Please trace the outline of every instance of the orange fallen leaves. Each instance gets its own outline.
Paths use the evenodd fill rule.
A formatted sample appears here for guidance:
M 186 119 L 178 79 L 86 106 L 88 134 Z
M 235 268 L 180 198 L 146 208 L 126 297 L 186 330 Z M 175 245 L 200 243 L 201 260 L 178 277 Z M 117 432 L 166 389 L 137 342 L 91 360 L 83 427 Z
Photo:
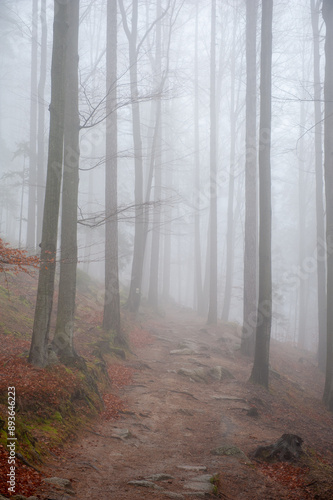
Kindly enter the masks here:
M 152 335 L 146 331 L 139 327 L 133 325 L 130 330 L 129 335 L 130 345 L 134 346 L 132 347 L 142 348 L 153 343 L 154 339 Z
M 28 497 L 32 495 L 41 483 L 42 476 L 38 472 L 27 466 L 21 463 L 19 459 L 16 459 L 15 481 L 16 485 L 15 491 L 15 495 L 19 494 Z M 7 474 L 9 473 L 8 457 L 8 453 L 2 445 L 0 445 L 0 494 L 7 496 L 9 495 L 7 482 L 8 478 Z
M 39 256 L 28 256 L 27 251 L 15 248 L 12 248 L 9 244 L 5 242 L 0 238 L 0 272 L 10 271 L 16 274 L 22 271 L 26 273 L 31 273 L 31 267 L 35 268 L 39 267 Z
M 306 485 L 304 480 L 306 474 L 310 470 L 304 467 L 302 468 L 289 463 L 281 462 L 283 463 L 275 463 L 271 464 L 263 463 L 257 466 L 262 473 L 280 483 L 289 489 L 294 490 L 303 490 L 306 496 L 304 489 Z M 307 498 L 305 495 L 303 498 Z

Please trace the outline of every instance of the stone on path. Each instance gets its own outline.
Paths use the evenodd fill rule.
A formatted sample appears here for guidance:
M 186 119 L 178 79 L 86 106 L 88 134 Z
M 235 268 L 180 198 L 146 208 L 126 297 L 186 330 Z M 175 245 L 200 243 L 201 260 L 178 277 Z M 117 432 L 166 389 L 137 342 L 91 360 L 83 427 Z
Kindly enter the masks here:
M 133 481 L 129 481 L 128 484 L 134 486 L 150 488 L 158 490 L 163 490 L 163 488 L 157 485 L 151 481 L 145 480 L 131 480 Z
M 67 489 L 72 489 L 72 485 L 70 480 L 56 477 L 51 477 L 53 478 L 46 478 L 41 481 L 44 482 L 60 488 Z
M 187 489 L 194 490 L 197 492 L 208 493 L 212 493 L 214 490 L 214 486 L 211 482 L 212 475 L 208 474 L 204 474 L 190 479 L 190 480 L 184 483 L 184 488 Z
M 167 480 L 174 479 L 174 477 L 168 474 L 162 473 L 158 474 L 154 474 L 148 477 L 147 479 L 151 481 L 162 481 Z
M 205 466 L 186 465 L 180 465 L 176 467 L 179 469 L 181 469 L 187 471 L 193 471 L 197 472 L 202 471 L 207 471 L 207 467 Z

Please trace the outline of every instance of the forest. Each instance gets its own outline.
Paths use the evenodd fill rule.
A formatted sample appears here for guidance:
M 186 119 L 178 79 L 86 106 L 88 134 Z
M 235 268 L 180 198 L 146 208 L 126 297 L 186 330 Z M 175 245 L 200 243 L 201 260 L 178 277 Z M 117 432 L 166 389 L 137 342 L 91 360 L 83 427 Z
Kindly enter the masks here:
M 0 499 L 60 500 L 65 498 L 119 500 L 180 498 L 269 499 L 332 499 L 333 491 L 333 0 L 0 0 L 0 179 Z

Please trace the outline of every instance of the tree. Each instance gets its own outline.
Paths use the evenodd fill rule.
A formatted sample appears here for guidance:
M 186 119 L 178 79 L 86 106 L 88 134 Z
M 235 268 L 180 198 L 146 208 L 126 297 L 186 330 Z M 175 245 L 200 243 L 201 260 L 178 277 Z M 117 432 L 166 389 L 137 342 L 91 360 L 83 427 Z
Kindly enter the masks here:
M 161 185 L 162 181 L 161 168 L 162 145 L 161 128 L 161 120 L 162 110 L 161 95 L 158 95 L 155 105 L 156 118 L 155 120 L 156 126 L 156 140 L 152 142 L 156 144 L 154 155 L 155 165 L 155 174 L 154 197 L 155 203 L 153 216 L 152 239 L 151 258 L 148 297 L 148 301 L 156 312 L 158 309 L 159 258 L 160 248 L 160 229 L 161 213 L 158 205 L 161 195 Z M 162 54 L 161 45 L 162 42 L 161 37 L 161 0 L 157 0 L 156 7 L 156 19 L 158 20 L 156 24 L 156 53 L 155 57 L 156 79 L 156 83 L 160 83 L 160 87 L 165 82 L 158 82 L 158 79 L 161 79 L 161 58 Z
M 5 272 L 3 273 L 10 272 L 17 273 L 22 271 L 28 273 L 31 271 L 31 267 L 38 268 L 39 260 L 38 256 L 28 256 L 27 251 L 19 249 L 14 248 L 0 238 L 0 273 Z
M 246 126 L 245 149 L 246 153 L 245 166 L 245 229 L 244 252 L 244 277 L 243 300 L 243 329 L 241 343 L 241 351 L 244 355 L 252 357 L 254 353 L 255 337 L 257 286 L 257 173 L 256 130 L 257 91 L 256 78 L 256 37 L 257 15 L 257 0 L 246 0 Z
M 325 72 L 324 95 L 325 106 L 324 117 L 324 160 L 325 182 L 326 212 L 326 232 L 327 254 L 327 351 L 326 366 L 325 385 L 323 399 L 330 410 L 333 411 L 333 309 L 332 305 L 333 301 L 333 203 L 333 0 L 323 0 L 322 14 L 326 27 L 325 52 Z
M 47 362 L 47 349 L 49 338 L 50 321 L 53 302 L 54 286 L 56 263 L 56 252 L 61 183 L 62 174 L 65 98 L 65 73 L 67 26 L 67 3 L 60 0 L 54 0 L 54 15 L 51 81 L 50 128 L 46 186 L 43 219 L 40 265 L 37 294 L 32 339 L 29 355 L 29 362 L 37 366 L 44 366 Z
M 68 28 L 66 62 L 66 85 L 64 127 L 64 159 L 62 193 L 61 242 L 60 271 L 59 282 L 58 307 L 55 333 L 52 343 L 53 349 L 61 359 L 68 359 L 74 357 L 73 337 L 75 313 L 77 254 L 77 215 L 79 176 L 79 160 L 80 156 L 79 145 L 79 129 L 80 131 L 78 96 L 78 48 L 80 0 L 72 0 L 68 5 Z
M 31 55 L 31 77 L 30 100 L 30 140 L 29 163 L 29 189 L 28 212 L 27 237 L 27 248 L 34 252 L 36 246 L 36 179 L 37 157 L 36 143 L 37 135 L 37 95 L 38 91 L 37 82 L 37 60 L 38 42 L 37 37 L 38 15 L 38 0 L 33 0 L 32 5 L 32 22 Z
M 106 58 L 106 148 L 105 175 L 105 201 L 106 205 L 105 244 L 105 293 L 103 323 L 103 328 L 108 331 L 112 330 L 115 334 L 115 342 L 119 344 L 123 344 L 123 339 L 121 327 L 119 286 L 118 267 L 118 218 L 116 214 L 117 210 L 117 1 L 107 3 L 107 35 Z
M 123 0 L 119 0 L 119 4 L 124 30 L 128 40 L 129 48 L 130 78 L 130 82 L 132 105 L 132 124 L 134 151 L 135 175 L 135 223 L 134 246 L 130 289 L 127 304 L 128 309 L 132 312 L 137 312 L 140 305 L 142 276 L 144 252 L 144 235 L 143 212 L 143 171 L 142 148 L 140 109 L 138 98 L 138 56 L 141 44 L 137 42 L 138 26 L 138 0 L 132 0 L 132 10 L 131 29 L 130 29 L 123 3 Z
M 44 98 L 47 68 L 47 30 L 46 7 L 46 0 L 41 0 L 41 43 L 40 66 L 40 74 L 38 86 L 38 120 L 37 143 L 38 147 L 37 160 L 37 245 L 39 245 L 41 238 L 43 211 L 45 188 L 45 174 L 44 170 L 45 154 L 45 140 L 44 136 L 45 132 L 45 107 Z
M 261 46 L 260 104 L 260 127 L 259 150 L 259 215 L 260 219 L 259 230 L 259 289 L 256 334 L 254 361 L 251 376 L 252 381 L 268 388 L 269 378 L 269 353 L 272 313 L 272 288 L 271 265 L 271 178 L 270 161 L 271 139 L 271 78 L 272 56 L 272 32 L 273 0 L 266 0 L 262 5 Z
M 322 0 L 311 0 L 311 14 L 313 37 L 313 59 L 314 81 L 314 102 L 315 124 L 315 162 L 316 184 L 316 222 L 317 242 L 323 242 L 325 238 L 325 221 L 323 191 L 323 156 L 322 151 L 323 147 L 322 140 L 322 106 L 321 102 L 322 96 L 322 86 L 320 72 L 320 44 L 319 17 Z M 318 366 L 324 373 L 326 365 L 326 344 L 327 340 L 326 327 L 326 259 L 319 255 L 319 243 L 317 249 L 317 275 L 318 297 L 318 328 L 319 332 L 318 341 Z
M 196 1 L 195 30 L 194 79 L 194 138 L 195 158 L 194 181 L 194 204 L 195 208 L 194 219 L 194 248 L 195 270 L 195 304 L 198 314 L 203 315 L 204 313 L 204 307 L 202 275 L 201 248 L 200 225 L 200 139 L 199 116 L 199 67 L 198 46 L 199 38 L 198 34 L 199 16 L 199 5 Z
M 210 276 L 209 281 L 210 285 L 209 292 L 209 306 L 207 324 L 217 324 L 217 175 L 216 152 L 216 94 L 215 90 L 216 86 L 216 51 L 215 47 L 216 41 L 216 0 L 212 0 L 211 7 L 211 42 L 210 65 L 210 237 L 210 249 L 209 272 Z

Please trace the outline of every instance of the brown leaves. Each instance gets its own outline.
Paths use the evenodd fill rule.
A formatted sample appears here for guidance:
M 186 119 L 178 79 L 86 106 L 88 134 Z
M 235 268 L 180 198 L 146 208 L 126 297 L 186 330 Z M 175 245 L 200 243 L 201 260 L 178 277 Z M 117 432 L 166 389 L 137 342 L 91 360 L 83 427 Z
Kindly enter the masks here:
M 38 268 L 39 264 L 39 256 L 28 256 L 27 251 L 11 247 L 0 238 L 0 272 L 10 271 L 16 274 L 22 271 L 26 273 L 31 273 L 31 267 Z
M 42 476 L 38 472 L 27 466 L 21 463 L 19 459 L 16 459 L 15 481 L 16 485 L 15 492 L 14 494 L 16 495 L 20 494 L 28 497 L 32 495 L 41 482 Z M 0 445 L 0 494 L 8 496 L 8 486 L 7 482 L 8 478 L 7 474 L 9 473 L 8 457 L 8 453 L 2 445 Z

